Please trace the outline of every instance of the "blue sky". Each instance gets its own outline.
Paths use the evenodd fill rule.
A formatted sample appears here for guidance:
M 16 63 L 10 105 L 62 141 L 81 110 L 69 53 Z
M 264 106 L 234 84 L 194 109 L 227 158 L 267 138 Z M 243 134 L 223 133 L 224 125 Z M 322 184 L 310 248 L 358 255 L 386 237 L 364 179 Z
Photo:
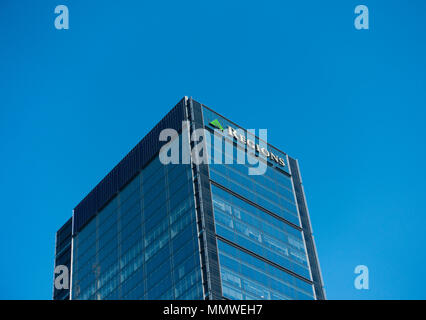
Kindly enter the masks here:
M 2 0 L 0 6 L 0 185 L 2 231 L 0 235 L 0 299 L 51 299 L 55 232 L 71 215 L 72 209 L 155 124 L 186 94 L 247 128 L 267 128 L 269 142 L 299 159 L 328 299 L 425 299 L 423 267 L 426 263 L 425 234 L 426 129 L 424 124 L 426 113 L 426 1 L 420 1 L 220 1 L 58 1 Z M 369 266 L 371 289 L 361 291 L 354 288 L 354 267 L 361 264 Z M 366 3 L 370 12 L 370 30 L 354 29 L 354 7 Z M 54 29 L 54 7 L 60 4 L 69 5 L 70 30 Z

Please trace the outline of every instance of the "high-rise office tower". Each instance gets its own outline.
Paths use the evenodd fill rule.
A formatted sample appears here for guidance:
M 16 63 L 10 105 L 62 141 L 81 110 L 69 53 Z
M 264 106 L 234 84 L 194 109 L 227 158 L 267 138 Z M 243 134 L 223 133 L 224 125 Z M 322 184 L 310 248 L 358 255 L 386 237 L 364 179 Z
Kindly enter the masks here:
M 262 135 L 247 131 L 205 106 L 185 96 L 74 209 L 72 218 L 57 232 L 55 266 L 64 265 L 70 268 L 70 289 L 54 289 L 54 299 L 307 299 L 325 299 L 324 289 L 298 164 L 296 160 L 262 140 Z

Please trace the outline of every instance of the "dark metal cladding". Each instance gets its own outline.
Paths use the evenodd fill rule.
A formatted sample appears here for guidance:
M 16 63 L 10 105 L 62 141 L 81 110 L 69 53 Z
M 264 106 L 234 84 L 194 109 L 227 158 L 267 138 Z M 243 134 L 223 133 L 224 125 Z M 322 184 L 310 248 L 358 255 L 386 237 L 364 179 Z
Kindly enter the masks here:
M 313 234 L 307 206 L 298 164 L 297 160 L 290 157 L 288 157 L 296 195 L 297 204 L 299 211 L 308 254 L 309 262 L 311 269 L 314 286 L 316 297 L 319 300 L 326 300 L 323 286 L 323 282 L 320 269 L 318 257 L 313 237 Z
M 125 186 L 159 151 L 161 147 L 165 142 L 159 141 L 159 135 L 161 131 L 166 128 L 171 128 L 180 131 L 182 125 L 182 121 L 185 120 L 185 98 L 183 98 L 124 158 L 74 209 L 73 235 L 79 232 L 86 223 L 115 196 L 117 192 Z
M 55 258 L 55 268 L 59 265 L 65 265 L 70 271 L 71 263 L 71 248 L 72 226 L 72 217 L 57 231 L 56 235 Z M 70 300 L 70 290 L 65 289 L 57 290 L 54 286 L 53 291 L 53 300 Z

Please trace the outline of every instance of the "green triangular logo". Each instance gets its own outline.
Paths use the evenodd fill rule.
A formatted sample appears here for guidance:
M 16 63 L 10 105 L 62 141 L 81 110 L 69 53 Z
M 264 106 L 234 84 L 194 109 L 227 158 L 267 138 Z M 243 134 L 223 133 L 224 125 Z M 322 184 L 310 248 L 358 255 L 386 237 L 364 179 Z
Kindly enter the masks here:
M 224 129 L 220 123 L 217 119 L 214 120 L 209 123 L 209 124 L 221 130 L 222 132 Z

